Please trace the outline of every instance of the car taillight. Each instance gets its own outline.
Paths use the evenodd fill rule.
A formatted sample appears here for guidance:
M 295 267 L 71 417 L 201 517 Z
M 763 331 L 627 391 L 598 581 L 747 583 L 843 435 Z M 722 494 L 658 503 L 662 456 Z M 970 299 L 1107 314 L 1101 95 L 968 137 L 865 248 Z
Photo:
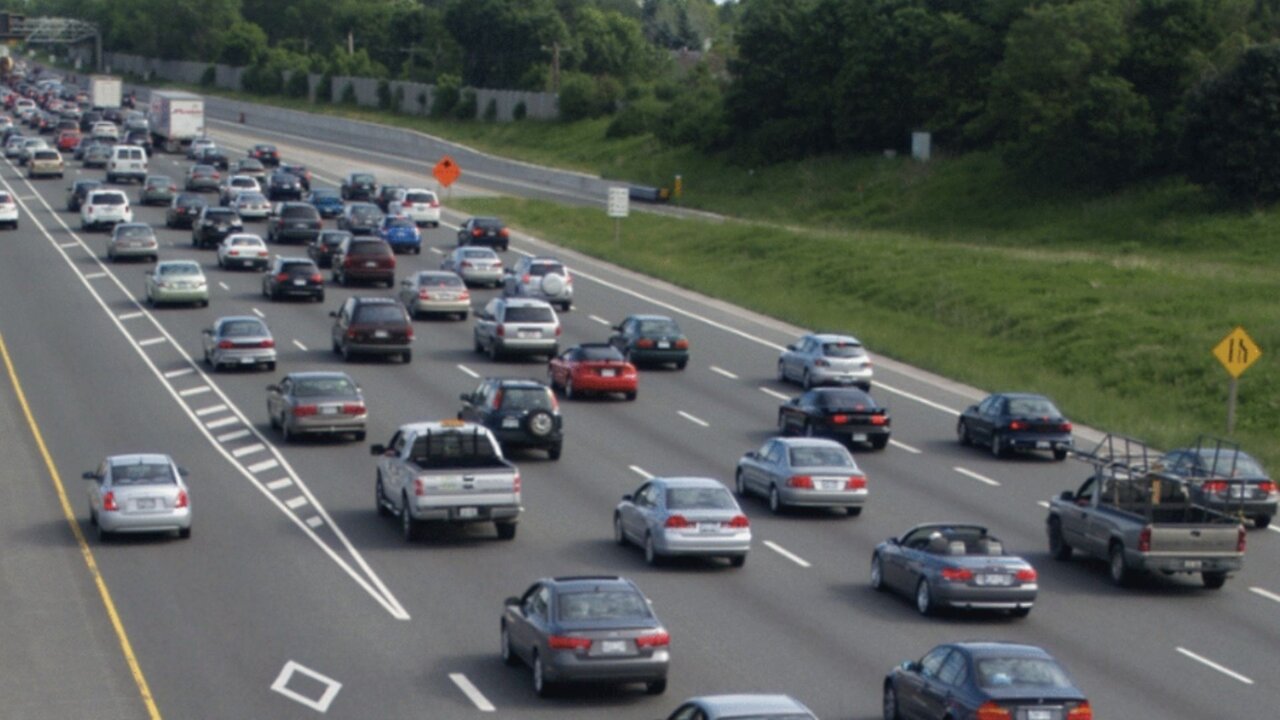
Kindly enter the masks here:
M 565 650 L 586 651 L 591 648 L 592 642 L 591 638 L 566 636 L 553 635 L 548 638 L 548 645 L 551 650 Z
M 504 395 L 504 391 L 500 389 L 496 393 L 493 401 L 493 407 L 498 408 L 502 407 L 502 403 Z
M 975 717 L 976 720 L 1012 720 L 1013 717 L 1010 711 L 998 705 L 993 701 L 989 701 L 978 707 Z
M 289 279 L 289 274 L 286 272 L 281 272 L 276 275 L 275 278 L 277 282 L 287 282 Z
M 343 266 L 346 267 L 351 267 L 355 265 L 355 259 L 351 256 L 344 257 Z
M 496 335 L 499 337 L 505 337 L 506 333 L 505 329 L 505 325 L 499 324 L 496 328 Z
M 530 283 L 531 279 L 531 275 L 527 273 L 522 276 L 522 282 L 526 284 Z
M 1008 424 L 1008 429 L 1012 431 L 1016 431 L 1023 430 L 1027 428 L 1027 424 L 1025 422 L 1017 420 L 1013 420 Z
M 870 424 L 875 425 L 884 425 L 888 423 L 888 416 L 881 414 L 876 414 L 878 415 L 873 415 L 869 418 Z
M 414 496 L 423 496 L 426 494 L 425 489 L 425 484 L 421 478 L 415 478 L 413 484 Z
M 215 180 L 220 179 L 220 173 L 216 172 L 214 172 L 211 177 Z
M 655 344 L 653 340 L 646 338 L 641 338 L 636 343 L 637 348 L 652 348 Z
M 668 632 L 664 631 L 657 631 L 639 636 L 635 639 L 636 647 L 641 648 L 668 647 L 670 643 L 670 636 Z
M 185 490 L 179 490 L 178 496 L 177 496 L 174 507 L 178 509 L 189 507 L 189 499 Z
M 679 339 L 673 344 L 676 349 L 684 350 L 689 348 L 689 343 L 687 339 Z
M 357 330 L 354 328 L 349 328 L 345 334 L 347 338 L 354 339 L 358 336 Z
M 1207 481 L 1202 484 L 1203 491 L 1210 494 L 1225 495 L 1227 494 L 1229 485 L 1228 482 L 1220 480 L 1215 480 L 1211 481 Z
M 342 407 L 342 413 L 348 415 L 357 415 L 366 413 L 366 406 L 362 403 L 345 403 Z
M 105 511 L 118 511 L 119 507 L 115 500 L 114 491 L 109 491 L 103 495 L 102 502 L 102 509 Z
M 513 482 L 513 493 L 520 493 L 522 484 L 521 477 L 517 470 Z
M 172 192 L 176 192 L 177 189 L 175 185 L 170 185 L 169 187 L 169 191 Z
M 831 417 L 831 421 L 836 424 L 844 424 L 848 422 L 849 417 L 845 414 L 836 414 Z
M 1238 529 L 1236 552 L 1244 553 L 1246 549 L 1246 532 L 1242 524 Z
M 218 343 L 218 349 L 230 349 L 234 348 L 234 343 L 228 340 L 223 340 Z
M 555 335 L 559 338 L 562 334 L 562 327 L 558 325 L 557 325 L 555 329 Z
M 1260 491 L 1269 495 L 1277 493 L 1277 484 L 1272 481 L 1263 481 L 1258 484 L 1258 488 Z
M 478 229 L 473 229 L 472 233 L 473 237 L 479 237 L 483 234 L 482 230 Z
M 1069 422 L 1064 422 L 1059 425 L 1059 432 L 1071 432 L 1073 428 L 1072 424 Z
M 1143 527 L 1139 535 L 1137 548 L 1139 552 L 1150 552 L 1151 546 L 1152 529 L 1149 525 Z
M 302 417 L 316 415 L 318 412 L 318 407 L 313 404 L 306 404 L 302 405 L 298 405 L 293 408 L 292 414 L 296 417 Z
M 1088 701 L 1085 701 L 1068 711 L 1066 716 L 1066 720 L 1093 720 L 1093 715 L 1091 707 Z
M 942 568 L 941 575 L 944 580 L 951 582 L 967 582 L 973 579 L 973 572 L 965 568 L 949 568 Z
M 824 359 L 819 358 L 814 361 L 814 365 L 817 367 L 830 367 L 830 362 Z
M 439 202 L 437 201 L 432 201 L 429 203 L 429 207 L 434 208 L 438 208 L 439 206 Z
M 274 348 L 275 344 L 274 340 L 270 338 L 262 340 L 259 344 L 259 348 Z
M 408 326 L 405 333 L 407 340 L 412 341 L 414 338 L 414 331 L 412 326 Z
M 740 514 L 733 517 L 727 524 L 728 527 L 733 528 L 745 528 L 750 526 L 749 519 L 744 514 Z
M 458 294 L 458 300 L 469 300 L 471 296 L 468 290 L 464 289 Z
M 309 276 L 309 280 L 314 283 L 323 283 L 323 275 L 319 273 L 315 273 Z
M 1033 569 L 1021 569 L 1016 572 L 1015 576 L 1018 581 L 1024 583 L 1033 583 L 1037 581 L 1038 577 L 1038 573 Z
M 465 268 L 469 268 L 474 267 L 472 263 L 469 261 L 465 261 L 465 260 L 461 262 L 460 267 Z
M 506 228 L 502 228 L 499 232 L 500 236 L 505 238 L 509 236 L 509 232 Z
M 408 200 L 404 200 L 401 206 L 405 208 L 409 208 L 413 207 L 414 203 Z
M 418 294 L 419 299 L 425 300 L 429 300 L 431 296 L 427 289 L 421 289 Z
M 814 485 L 811 477 L 805 475 L 791 476 L 787 481 L 787 486 L 792 488 L 813 489 Z
M 666 528 L 682 529 L 691 527 L 691 523 L 682 515 L 678 514 L 673 514 L 667 518 L 664 524 Z
M 856 490 L 865 489 L 867 486 L 867 481 L 865 476 L 851 476 L 846 480 L 845 490 Z

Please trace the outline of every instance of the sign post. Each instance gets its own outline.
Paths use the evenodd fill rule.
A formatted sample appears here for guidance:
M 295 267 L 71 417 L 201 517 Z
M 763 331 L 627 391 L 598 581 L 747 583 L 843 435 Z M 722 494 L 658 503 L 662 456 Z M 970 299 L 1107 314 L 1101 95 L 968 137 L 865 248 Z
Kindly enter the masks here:
M 439 184 L 444 187 L 449 189 L 448 199 L 451 203 L 452 198 L 451 191 L 451 186 L 459 177 L 461 173 L 460 169 L 450 156 L 444 155 L 433 168 L 433 175 Z
M 607 206 L 607 216 L 615 219 L 615 243 L 620 242 L 620 233 L 621 219 L 629 216 L 629 190 L 625 187 L 610 187 L 608 191 Z
M 1262 356 L 1262 351 L 1242 327 L 1237 327 L 1217 344 L 1213 349 L 1213 353 L 1231 376 L 1229 387 L 1227 411 L 1227 435 L 1232 434 L 1234 430 L 1238 390 L 1238 377 Z

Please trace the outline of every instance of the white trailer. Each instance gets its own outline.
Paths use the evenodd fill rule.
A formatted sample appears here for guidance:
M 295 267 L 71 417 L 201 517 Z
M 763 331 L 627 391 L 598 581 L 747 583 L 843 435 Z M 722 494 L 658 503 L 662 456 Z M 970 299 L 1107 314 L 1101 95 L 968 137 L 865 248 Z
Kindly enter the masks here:
M 204 105 L 202 97 L 185 91 L 161 90 L 153 90 L 150 95 L 149 118 L 155 146 L 169 152 L 176 152 L 196 138 L 204 135 Z
M 122 103 L 122 80 L 118 77 L 103 75 L 91 75 L 88 80 L 88 92 L 92 106 L 96 108 L 120 108 Z

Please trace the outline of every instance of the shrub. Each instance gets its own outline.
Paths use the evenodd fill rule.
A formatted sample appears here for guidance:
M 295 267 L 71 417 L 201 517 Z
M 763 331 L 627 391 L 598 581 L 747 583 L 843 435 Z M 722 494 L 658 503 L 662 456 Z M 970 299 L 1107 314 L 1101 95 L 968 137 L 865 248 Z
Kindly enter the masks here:
M 517 121 L 524 120 L 527 116 L 527 106 L 525 101 L 521 100 L 513 107 L 513 119 Z
M 419 107 L 419 112 L 425 114 L 428 108 L 428 93 L 424 90 L 419 92 L 416 99 Z
M 392 105 L 393 97 L 389 81 L 385 79 L 380 79 L 377 85 L 376 92 L 378 107 L 383 110 L 388 110 L 392 109 Z
M 603 114 L 595 80 L 589 76 L 579 73 L 566 73 L 562 80 L 559 96 L 560 119 L 570 122 L 595 117 Z
M 478 101 L 476 93 L 473 89 L 466 89 L 462 91 L 460 100 L 454 109 L 454 115 L 459 119 L 468 120 L 472 120 L 476 119 L 478 110 Z
M 298 98 L 309 98 L 310 86 L 308 73 L 300 70 L 295 70 L 291 72 L 285 87 L 285 94 L 291 97 Z
M 261 64 L 255 64 L 245 69 L 241 77 L 241 87 L 244 91 L 256 94 L 267 95 L 280 94 L 283 88 L 282 75 L 278 70 L 270 66 Z
M 393 98 L 392 109 L 396 112 L 403 112 L 404 110 L 405 91 L 403 85 L 397 85 L 393 92 Z
M 493 122 L 497 120 L 498 110 L 496 98 L 491 98 L 486 105 L 483 116 L 484 120 L 488 122 Z
M 607 138 L 622 138 L 634 136 L 654 131 L 661 119 L 667 105 L 653 97 L 641 97 L 623 107 L 607 128 L 605 134 Z
M 212 87 L 216 85 L 217 77 L 216 67 L 213 65 L 209 65 L 203 72 L 199 81 L 199 84 L 204 87 Z
M 340 103 L 346 105 L 357 105 L 358 101 L 355 89 L 353 84 L 351 81 L 347 81 L 344 86 L 340 96 Z
M 461 81 L 458 76 L 450 74 L 441 74 L 437 80 L 434 101 L 431 108 L 431 116 L 436 117 L 446 117 L 452 112 L 459 101 L 461 96 Z
M 324 102 L 328 103 L 332 102 L 333 98 L 332 88 L 333 84 L 333 74 L 330 72 L 324 72 L 316 89 L 315 97 L 317 102 Z

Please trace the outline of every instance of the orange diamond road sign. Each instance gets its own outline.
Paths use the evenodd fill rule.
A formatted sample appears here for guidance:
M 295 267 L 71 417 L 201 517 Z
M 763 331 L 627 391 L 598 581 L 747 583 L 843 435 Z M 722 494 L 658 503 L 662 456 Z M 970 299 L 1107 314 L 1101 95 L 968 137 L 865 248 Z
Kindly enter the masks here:
M 433 175 L 442 186 L 447 187 L 451 185 L 457 180 L 461 173 L 460 169 L 450 156 L 445 155 L 434 167 Z
M 1222 340 L 1212 351 L 1233 378 L 1237 378 L 1262 356 L 1262 351 L 1242 327 L 1237 327 Z

